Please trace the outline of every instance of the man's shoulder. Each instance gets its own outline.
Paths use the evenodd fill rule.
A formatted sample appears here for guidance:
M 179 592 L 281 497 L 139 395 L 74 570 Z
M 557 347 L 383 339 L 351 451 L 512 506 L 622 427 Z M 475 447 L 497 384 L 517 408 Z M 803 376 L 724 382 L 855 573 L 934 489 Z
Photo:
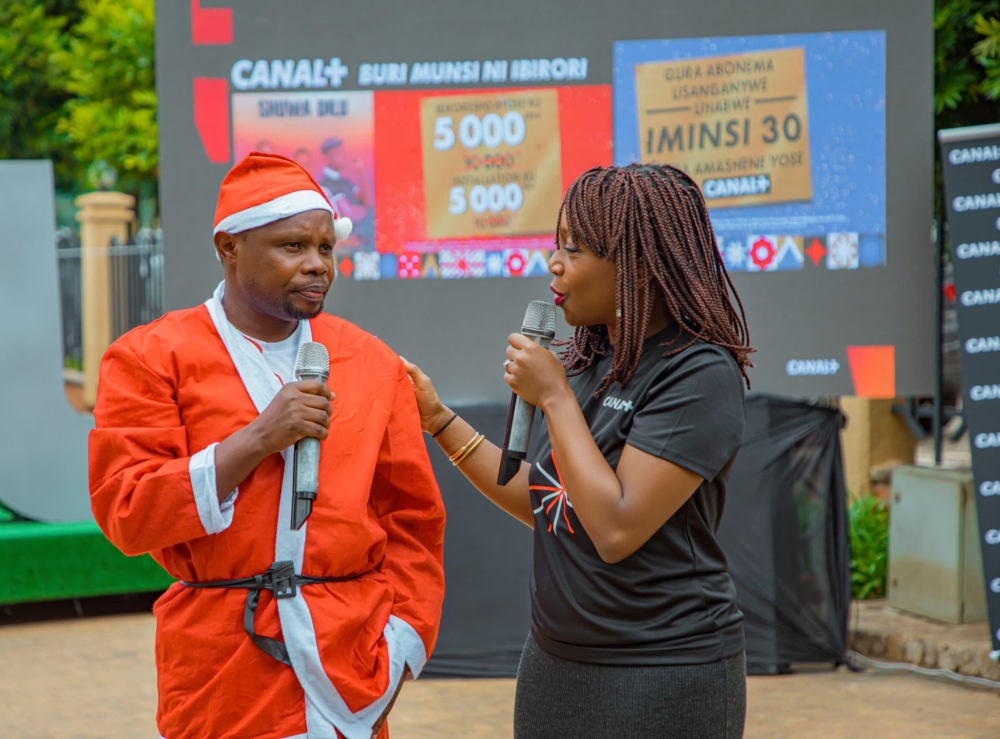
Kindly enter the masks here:
M 315 340 L 325 344 L 333 352 L 343 354 L 356 354 L 367 359 L 395 363 L 399 363 L 398 355 L 382 340 L 346 319 L 327 313 L 322 313 L 311 320 Z
M 207 310 L 203 304 L 191 308 L 171 311 L 149 323 L 135 328 L 126 333 L 113 342 L 112 347 L 132 352 L 142 358 L 159 356 L 168 353 L 172 354 L 178 349 L 200 346 L 199 340 L 215 330 Z

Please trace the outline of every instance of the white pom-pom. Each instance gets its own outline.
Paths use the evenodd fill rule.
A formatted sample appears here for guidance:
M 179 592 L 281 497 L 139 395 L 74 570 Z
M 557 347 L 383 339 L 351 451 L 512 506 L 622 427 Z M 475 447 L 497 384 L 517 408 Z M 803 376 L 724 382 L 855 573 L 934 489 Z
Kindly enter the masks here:
M 335 234 L 338 242 L 342 242 L 346 240 L 352 232 L 353 224 L 350 218 L 346 217 L 337 217 L 334 221 Z

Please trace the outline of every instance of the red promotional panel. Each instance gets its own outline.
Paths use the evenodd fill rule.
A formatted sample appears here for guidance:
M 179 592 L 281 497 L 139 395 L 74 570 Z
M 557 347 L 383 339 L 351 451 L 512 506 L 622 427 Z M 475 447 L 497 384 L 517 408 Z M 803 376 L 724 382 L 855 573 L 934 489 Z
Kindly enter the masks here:
M 572 180 L 587 168 L 612 163 L 611 87 L 595 86 L 502 90 L 391 92 L 375 94 L 375 190 L 377 203 L 376 251 L 400 255 L 396 262 L 399 277 L 508 277 L 544 274 L 562 195 Z

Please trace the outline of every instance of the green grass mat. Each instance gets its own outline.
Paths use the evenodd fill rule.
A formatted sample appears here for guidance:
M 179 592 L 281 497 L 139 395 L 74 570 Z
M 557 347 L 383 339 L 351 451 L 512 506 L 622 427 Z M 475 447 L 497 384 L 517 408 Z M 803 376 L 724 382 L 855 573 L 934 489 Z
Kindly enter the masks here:
M 145 592 L 165 589 L 174 581 L 150 556 L 126 557 L 113 546 L 93 522 L 57 524 L 4 520 L 0 511 L 0 605 L 71 598 Z

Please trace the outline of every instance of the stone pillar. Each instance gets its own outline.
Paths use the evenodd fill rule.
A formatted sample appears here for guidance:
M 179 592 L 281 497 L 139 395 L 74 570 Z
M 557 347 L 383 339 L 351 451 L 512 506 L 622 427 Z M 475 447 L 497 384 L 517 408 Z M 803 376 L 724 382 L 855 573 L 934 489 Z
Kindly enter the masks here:
M 845 477 L 849 494 L 854 497 L 867 495 L 873 492 L 871 483 L 873 467 L 902 464 L 913 465 L 917 442 L 903 419 L 892 414 L 892 406 L 903 401 L 849 397 L 840 397 L 840 408 L 848 420 L 842 434 L 842 441 Z M 884 497 L 888 497 L 888 490 L 879 491 Z
M 80 223 L 83 351 L 84 384 L 83 389 L 84 403 L 89 409 L 95 405 L 100 362 L 111 341 L 111 286 L 109 278 L 109 257 L 107 248 L 115 237 L 123 245 L 128 237 L 130 225 L 134 218 L 135 197 L 117 192 L 92 192 L 77 197 L 75 203 L 79 209 L 77 219 Z

